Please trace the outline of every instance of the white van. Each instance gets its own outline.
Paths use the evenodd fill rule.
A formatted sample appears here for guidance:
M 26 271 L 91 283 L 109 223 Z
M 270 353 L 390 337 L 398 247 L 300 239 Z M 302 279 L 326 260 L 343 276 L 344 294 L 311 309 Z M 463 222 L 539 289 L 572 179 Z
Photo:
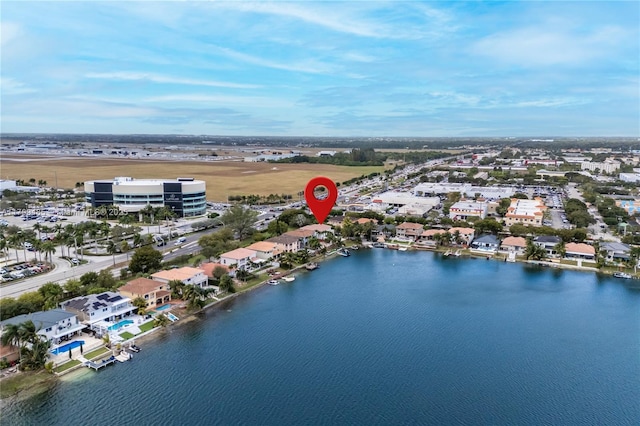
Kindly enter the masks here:
M 175 245 L 179 245 L 185 242 L 186 242 L 186 237 L 182 237 L 178 238 L 174 244 Z

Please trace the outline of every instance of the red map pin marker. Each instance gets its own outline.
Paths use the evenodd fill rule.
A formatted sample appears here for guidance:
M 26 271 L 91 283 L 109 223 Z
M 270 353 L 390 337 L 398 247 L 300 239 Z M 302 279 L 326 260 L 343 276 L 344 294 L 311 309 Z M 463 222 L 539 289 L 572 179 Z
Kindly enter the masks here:
M 312 179 L 306 185 L 304 193 L 307 204 L 317 220 L 319 224 L 323 223 L 326 218 L 332 209 L 337 199 L 338 193 L 337 187 L 333 181 L 326 177 L 319 176 Z M 314 191 L 318 186 L 323 186 L 327 189 L 328 195 L 326 198 L 320 199 L 316 198 Z

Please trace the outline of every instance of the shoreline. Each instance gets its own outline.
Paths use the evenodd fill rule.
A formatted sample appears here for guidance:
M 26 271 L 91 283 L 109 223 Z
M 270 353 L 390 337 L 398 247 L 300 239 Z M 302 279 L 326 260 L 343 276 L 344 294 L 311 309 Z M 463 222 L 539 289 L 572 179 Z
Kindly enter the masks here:
M 230 294 L 219 300 L 215 300 L 197 311 L 181 314 L 181 318 L 175 323 L 171 323 L 164 327 L 154 328 L 141 335 L 125 341 L 121 343 L 134 341 L 143 343 L 152 341 L 158 337 L 161 332 L 167 332 L 188 323 L 198 320 L 198 315 L 215 308 L 221 308 L 223 304 L 232 301 L 238 297 L 264 287 L 269 282 L 270 278 L 261 281 L 245 289 Z M 3 381 L 22 374 L 43 375 L 42 379 L 28 387 L 18 389 L 15 393 L 0 399 L 0 410 L 9 404 L 16 403 L 52 388 L 60 380 L 66 380 L 81 376 L 85 370 L 79 367 L 61 375 L 52 374 L 41 371 L 33 373 L 25 373 L 21 372 L 16 375 L 0 378 L 0 385 Z M 515 263 L 549 268 L 564 269 L 584 272 L 601 273 L 597 268 L 541 261 L 516 259 Z M 287 276 L 299 271 L 307 271 L 306 265 L 314 262 L 319 264 L 325 261 L 338 257 L 337 249 L 323 255 L 312 258 L 306 263 L 295 267 L 281 274 L 280 277 Z M 484 259 L 495 261 L 506 262 L 506 258 L 495 257 L 498 253 L 488 256 L 477 253 L 466 253 L 459 257 L 467 259 Z M 409 247 L 407 251 L 424 251 L 442 254 L 447 250 L 432 249 L 426 250 Z M 375 249 L 372 247 L 358 245 L 360 249 Z M 394 248 L 385 248 L 389 250 L 398 250 Z

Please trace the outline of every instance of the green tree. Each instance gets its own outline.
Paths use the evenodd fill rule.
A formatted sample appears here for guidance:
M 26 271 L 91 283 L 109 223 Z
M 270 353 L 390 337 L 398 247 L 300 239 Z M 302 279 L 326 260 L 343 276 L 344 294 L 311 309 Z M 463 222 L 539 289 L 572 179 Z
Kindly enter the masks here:
M 526 245 L 525 254 L 526 259 L 542 260 L 542 259 L 546 258 L 547 254 L 546 250 L 542 247 L 536 244 L 532 240 L 528 240 Z
M 138 308 L 138 315 L 144 315 L 146 314 L 147 302 L 144 298 L 140 297 L 136 297 L 132 302 L 132 305 Z
M 221 216 L 221 220 L 224 224 L 235 232 L 241 240 L 251 235 L 254 231 L 253 227 L 257 219 L 258 213 L 250 208 L 246 208 L 241 205 L 234 205 Z
M 149 273 L 154 272 L 160 269 L 163 256 L 163 254 L 149 246 L 143 246 L 143 247 L 136 249 L 129 265 L 129 270 L 133 273 Z
M 170 322 L 169 318 L 165 315 L 163 314 L 159 314 L 161 315 L 157 315 L 154 319 L 154 327 L 166 327 Z
M 227 274 L 224 274 L 220 279 L 218 287 L 219 287 L 220 291 L 233 293 L 235 291 L 232 278 Z
M 49 282 L 37 289 L 38 293 L 40 293 L 44 300 L 44 309 L 47 310 L 52 309 L 57 307 L 59 303 L 63 300 L 64 292 L 63 288 L 59 285 L 55 283 Z

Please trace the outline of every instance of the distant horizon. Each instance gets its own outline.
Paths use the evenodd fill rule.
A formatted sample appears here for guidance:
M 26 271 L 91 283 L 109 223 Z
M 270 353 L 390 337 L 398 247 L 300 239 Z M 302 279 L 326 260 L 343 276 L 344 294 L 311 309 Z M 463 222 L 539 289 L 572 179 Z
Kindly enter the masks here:
M 47 134 L 196 135 L 287 137 L 414 138 L 640 137 L 640 1 L 509 1 L 505 2 L 423 1 L 415 2 L 329 1 L 247 2 L 154 1 L 100 2 L 80 0 L 3 2 L 1 19 L 0 123 L 4 132 Z

